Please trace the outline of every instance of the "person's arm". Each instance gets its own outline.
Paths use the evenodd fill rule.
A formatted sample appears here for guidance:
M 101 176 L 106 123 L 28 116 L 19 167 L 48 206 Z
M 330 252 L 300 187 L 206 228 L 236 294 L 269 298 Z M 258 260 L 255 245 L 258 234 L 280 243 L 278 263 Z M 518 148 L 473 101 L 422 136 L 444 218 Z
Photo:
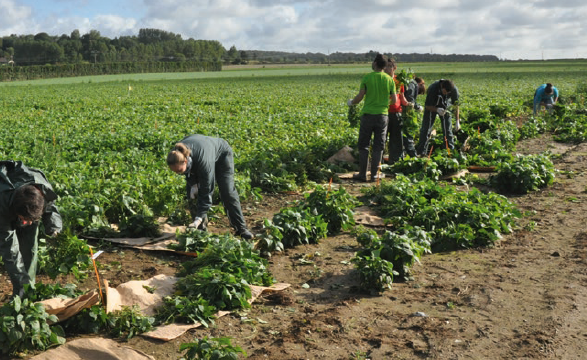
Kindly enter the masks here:
M 349 101 L 348 105 L 356 105 L 360 103 L 363 99 L 366 93 L 366 89 L 365 88 L 361 88 L 359 92 L 354 98 Z
M 558 89 L 555 87 L 553 87 L 553 104 L 556 104 L 558 100 L 559 94 Z
M 401 105 L 406 106 L 409 104 L 409 103 L 406 98 L 403 92 L 399 94 L 399 98 Z

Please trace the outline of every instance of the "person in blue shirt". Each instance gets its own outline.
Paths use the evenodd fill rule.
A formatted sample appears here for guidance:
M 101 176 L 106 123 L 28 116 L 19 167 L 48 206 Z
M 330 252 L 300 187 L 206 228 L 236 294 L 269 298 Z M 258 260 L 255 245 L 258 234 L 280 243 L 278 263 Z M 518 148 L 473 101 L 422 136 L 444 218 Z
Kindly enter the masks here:
M 543 106 L 550 114 L 554 105 L 558 101 L 559 93 L 556 87 L 554 87 L 551 83 L 547 83 L 539 86 L 536 90 L 534 95 L 533 108 L 534 115 L 537 115 L 538 112 Z

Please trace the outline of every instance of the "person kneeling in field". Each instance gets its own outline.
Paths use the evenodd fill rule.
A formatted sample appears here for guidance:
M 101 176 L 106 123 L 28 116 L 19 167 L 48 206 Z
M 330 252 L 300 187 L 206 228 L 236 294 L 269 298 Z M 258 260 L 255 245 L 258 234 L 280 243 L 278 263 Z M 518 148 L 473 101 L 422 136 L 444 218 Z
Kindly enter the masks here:
M 24 284 L 35 284 L 38 258 L 38 238 L 39 220 L 42 220 L 45 234 L 51 236 L 57 235 L 62 229 L 62 220 L 57 208 L 53 202 L 58 198 L 45 176 L 40 170 L 27 167 L 19 161 L 0 161 L 0 252 L 13 286 L 13 296 L 24 297 Z
M 207 213 L 212 205 L 212 197 L 216 181 L 218 183 L 221 199 L 224 205 L 231 225 L 235 228 L 237 236 L 247 240 L 254 238 L 253 234 L 247 229 L 240 203 L 239 196 L 234 183 L 234 167 L 233 152 L 230 146 L 224 139 L 195 134 L 186 137 L 176 144 L 167 157 L 167 164 L 171 170 L 180 175 L 186 175 L 186 186 L 188 198 L 195 199 L 197 194 L 196 208 L 193 222 L 188 226 L 205 230 L 207 222 Z
M 549 114 L 552 112 L 552 107 L 557 103 L 559 95 L 558 89 L 550 83 L 545 83 L 547 84 L 543 84 L 536 89 L 534 96 L 533 105 L 534 112 L 535 117 L 540 109 L 543 107 L 547 110 Z

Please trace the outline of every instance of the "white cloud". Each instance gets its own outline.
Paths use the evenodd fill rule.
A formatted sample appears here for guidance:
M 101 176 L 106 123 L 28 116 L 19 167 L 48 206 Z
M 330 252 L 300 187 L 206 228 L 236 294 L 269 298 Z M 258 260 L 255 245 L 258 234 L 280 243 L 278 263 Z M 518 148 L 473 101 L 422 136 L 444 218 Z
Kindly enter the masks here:
M 541 58 L 543 53 L 554 58 L 558 54 L 587 57 L 587 43 L 585 19 L 587 15 L 587 5 L 584 0 L 560 0 L 556 2 L 543 0 L 498 0 L 491 2 L 464 0 L 412 0 L 408 2 L 396 0 L 193 0 L 118 0 L 119 6 L 107 7 L 113 0 L 102 0 L 105 4 L 88 14 L 78 12 L 70 5 L 59 8 L 69 0 L 41 0 L 51 5 L 49 12 L 19 5 L 18 0 L 0 0 L 0 11 L 6 19 L 0 26 L 0 35 L 37 33 L 42 31 L 57 35 L 77 29 L 84 33 L 94 29 L 111 38 L 123 35 L 137 34 L 140 28 L 156 28 L 180 34 L 185 38 L 218 40 L 227 48 L 233 45 L 243 50 L 279 50 L 295 52 L 365 52 L 370 50 L 400 53 L 422 52 L 492 54 L 509 58 Z M 121 7 L 127 7 L 123 15 Z
M 0 0 L 0 14 L 2 14 L 2 21 L 0 25 L 3 32 L 9 34 L 21 34 L 27 32 L 27 23 L 30 18 L 33 10 L 27 6 L 23 6 L 12 0 Z

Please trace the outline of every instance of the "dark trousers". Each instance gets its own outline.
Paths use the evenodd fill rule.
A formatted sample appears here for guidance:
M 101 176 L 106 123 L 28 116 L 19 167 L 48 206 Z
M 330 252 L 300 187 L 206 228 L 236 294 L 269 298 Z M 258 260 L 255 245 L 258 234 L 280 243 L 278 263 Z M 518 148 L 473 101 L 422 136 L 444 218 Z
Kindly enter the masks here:
M 368 166 L 369 150 L 371 143 L 371 138 L 373 137 L 372 157 L 371 166 L 371 173 L 373 177 L 376 174 L 381 161 L 385 144 L 386 135 L 388 120 L 388 116 L 382 114 L 378 115 L 364 114 L 361 118 L 361 123 L 359 133 L 358 145 L 359 153 L 359 175 L 362 177 L 366 177 L 367 168 Z
M 402 158 L 403 149 L 402 128 L 402 120 L 401 113 L 389 113 L 388 128 L 389 140 L 388 144 L 389 152 L 389 165 L 394 163 Z
M 231 225 L 238 231 L 246 228 L 246 225 L 242 211 L 239 196 L 235 186 L 234 177 L 234 164 L 233 151 L 227 143 L 226 148 L 215 164 L 215 179 L 218 185 L 221 199 L 225 208 Z
M 428 149 L 430 137 L 437 114 L 436 112 L 431 112 L 425 109 L 422 124 L 420 131 L 420 135 L 419 141 L 416 147 L 417 153 L 421 155 L 428 155 Z M 454 149 L 454 139 L 452 131 L 452 123 L 450 113 L 446 112 L 444 116 L 440 117 L 442 126 L 443 134 L 446 139 L 446 142 L 450 150 Z

